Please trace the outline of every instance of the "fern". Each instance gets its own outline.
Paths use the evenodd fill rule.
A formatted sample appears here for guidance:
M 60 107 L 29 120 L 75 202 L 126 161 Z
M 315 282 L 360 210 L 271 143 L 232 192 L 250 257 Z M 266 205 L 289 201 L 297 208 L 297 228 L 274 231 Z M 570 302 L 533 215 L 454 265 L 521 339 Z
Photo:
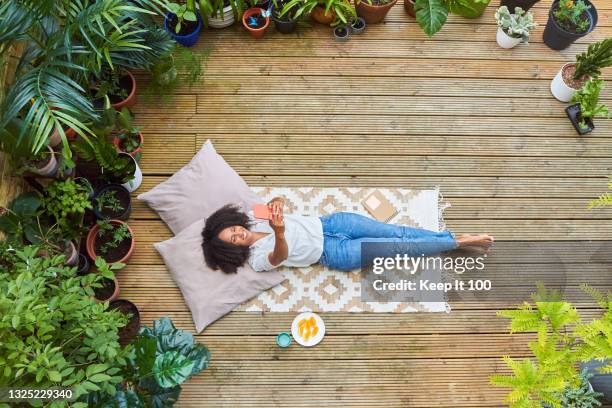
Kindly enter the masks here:
M 588 207 L 589 209 L 606 207 L 607 206 L 612 206 L 612 194 L 610 193 L 605 193 L 596 198 L 589 202 Z M 608 188 L 612 191 L 612 176 L 610 176 Z

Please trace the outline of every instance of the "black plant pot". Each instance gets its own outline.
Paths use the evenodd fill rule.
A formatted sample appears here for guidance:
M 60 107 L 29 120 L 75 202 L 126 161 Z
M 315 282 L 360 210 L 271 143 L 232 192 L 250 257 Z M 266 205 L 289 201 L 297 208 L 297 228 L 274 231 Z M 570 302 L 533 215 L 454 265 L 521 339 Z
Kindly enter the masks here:
M 510 13 L 514 13 L 516 7 L 520 7 L 525 11 L 529 10 L 532 6 L 540 0 L 501 0 L 500 5 L 501 6 L 507 6 L 510 12 Z
M 568 47 L 578 39 L 588 34 L 594 30 L 597 24 L 598 16 L 595 6 L 588 0 L 583 0 L 585 4 L 592 7 L 587 12 L 591 21 L 591 24 L 588 30 L 583 33 L 575 33 L 567 31 L 558 25 L 554 17 L 553 12 L 560 0 L 555 0 L 550 8 L 548 21 L 543 34 L 543 41 L 548 47 L 554 50 L 562 50 Z
M 276 30 L 283 34 L 287 34 L 291 33 L 295 31 L 297 27 L 297 20 L 290 20 L 292 19 L 287 20 L 279 19 L 276 15 L 274 5 L 273 7 L 271 15 L 273 22 L 274 20 Z M 283 16 L 286 17 L 287 15 Z
M 587 369 L 592 376 L 589 381 L 595 391 L 598 392 L 603 393 L 603 397 L 598 400 L 605 404 L 612 404 L 612 374 L 602 374 L 598 369 L 610 363 L 608 361 L 601 362 L 593 359 L 592 361 L 582 364 L 582 369 Z
M 133 303 L 124 299 L 117 299 L 109 303 L 109 310 L 118 310 L 125 315 L 129 315 L 129 320 L 126 326 L 119 329 L 118 333 L 120 345 L 124 347 L 134 341 L 138 334 L 140 326 L 140 315 L 137 306 Z
M 92 200 L 93 208 L 94 213 L 98 219 L 118 219 L 124 221 L 128 220 L 131 213 L 131 197 L 129 191 L 124 187 L 118 184 L 109 184 L 97 190 Z M 113 191 L 115 192 L 114 196 L 120 201 L 123 208 L 122 211 L 115 212 L 109 209 L 98 210 L 96 201 L 99 196 L 108 191 Z
M 567 107 L 565 110 L 567 115 L 578 134 L 583 135 L 589 133 L 593 131 L 595 127 L 593 122 L 589 119 L 585 121 L 588 127 L 586 128 L 582 128 L 579 123 L 581 119 L 581 107 L 579 103 L 577 103 Z
M 82 276 L 86 275 L 89 272 L 91 264 L 88 258 L 85 254 L 81 253 L 79 253 L 78 258 L 77 271 L 77 275 Z

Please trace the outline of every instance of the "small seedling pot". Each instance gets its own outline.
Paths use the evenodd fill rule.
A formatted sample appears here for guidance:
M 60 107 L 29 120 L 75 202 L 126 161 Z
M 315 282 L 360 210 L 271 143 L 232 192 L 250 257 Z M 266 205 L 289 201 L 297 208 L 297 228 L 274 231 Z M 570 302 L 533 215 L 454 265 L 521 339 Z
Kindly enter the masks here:
M 335 39 L 339 42 L 343 42 L 347 41 L 350 35 L 350 30 L 348 26 L 343 25 L 339 25 L 333 29 L 333 34 Z
M 186 47 L 190 47 L 196 44 L 198 40 L 202 26 L 202 20 L 199 14 L 197 16 L 198 23 L 195 30 L 192 33 L 184 35 L 177 35 L 174 31 L 169 28 L 169 24 L 170 20 L 174 18 L 176 14 L 168 13 L 165 18 L 164 23 L 164 27 L 169 33 L 175 41 L 182 45 Z
M 350 29 L 353 34 L 360 34 L 364 32 L 366 28 L 366 20 L 361 17 L 356 17 L 352 18 L 349 25 Z
M 289 34 L 295 31 L 297 27 L 297 20 L 293 19 L 284 20 L 278 18 L 275 14 L 275 8 L 273 7 L 271 12 L 272 20 L 274 21 L 276 30 L 281 33 L 285 34 Z
M 393 0 L 388 3 L 381 5 L 371 5 L 362 0 L 357 2 L 355 7 L 358 15 L 364 18 L 367 24 L 375 24 L 380 23 L 383 21 L 390 10 L 395 4 L 398 0 Z
M 89 271 L 91 266 L 89 260 L 89 259 L 85 254 L 79 253 L 78 255 L 77 270 L 77 274 L 78 276 L 82 276 L 86 275 Z
M 414 0 L 404 0 L 404 8 L 407 14 L 414 18 L 416 18 L 416 11 L 414 5 Z
M 111 302 L 116 299 L 117 299 L 120 293 L 120 288 L 118 280 L 115 278 L 111 280 L 104 278 L 103 282 L 109 284 L 112 282 L 113 291 L 111 295 L 108 297 L 104 298 L 100 297 L 99 293 L 94 295 L 94 298 L 100 303 L 107 302 Z M 98 290 L 101 288 L 97 288 Z
M 121 224 L 125 224 L 132 235 L 130 239 L 130 245 L 125 253 L 120 259 L 112 260 L 112 261 L 107 259 L 103 256 L 96 253 L 96 241 L 98 237 L 99 227 L 97 224 L 90 229 L 86 239 L 86 249 L 87 253 L 90 258 L 95 260 L 97 256 L 102 256 L 106 260 L 108 264 L 121 263 L 126 263 L 129 259 L 134 251 L 135 245 L 135 239 L 133 230 L 124 222 L 120 220 L 110 220 L 109 222 L 114 225 L 117 226 Z
M 564 70 L 568 69 L 571 66 L 576 65 L 572 63 L 568 63 L 563 66 L 551 82 L 550 90 L 554 97 L 558 100 L 562 102 L 569 102 L 577 90 L 566 83 L 563 77 Z
M 554 50 L 562 50 L 568 47 L 578 39 L 585 36 L 594 30 L 597 24 L 598 16 L 595 6 L 588 0 L 583 0 L 586 5 L 590 5 L 591 7 L 587 12 L 591 23 L 589 29 L 582 33 L 575 33 L 567 31 L 560 26 L 559 26 L 554 17 L 553 13 L 560 0 L 557 0 L 552 3 L 549 13 L 548 21 L 543 34 L 543 41 L 548 47 Z
M 514 11 L 516 7 L 520 7 L 525 11 L 529 10 L 532 6 L 540 0 L 501 0 L 500 5 L 501 6 L 505 6 L 509 8 L 510 13 L 514 13 Z
M 207 16 L 208 25 L 212 28 L 216 28 L 218 29 L 227 27 L 232 25 L 235 21 L 235 16 L 230 4 L 222 9 L 222 13 L 219 17 Z
M 253 16 L 260 14 L 263 14 L 265 10 L 261 8 L 256 7 L 246 10 L 243 15 L 242 20 L 243 25 L 251 35 L 255 38 L 262 38 L 266 30 L 270 23 L 270 19 L 267 15 L 265 18 L 265 23 L 262 27 L 256 28 L 249 27 L 247 23 L 248 19 Z
M 58 172 L 59 167 L 59 163 L 53 150 L 50 146 L 46 146 L 46 150 L 50 153 L 46 162 L 39 165 L 35 168 L 28 169 L 33 173 L 39 176 L 46 177 L 54 177 Z
M 96 192 L 92 200 L 93 207 L 93 211 L 97 218 L 101 220 L 110 218 L 124 221 L 128 220 L 131 213 L 131 198 L 130 193 L 124 186 L 117 184 L 110 184 L 103 187 Z M 115 195 L 118 200 L 121 201 L 124 208 L 123 212 L 114 212 L 103 209 L 99 212 L 96 199 L 107 191 L 115 191 Z
M 502 27 L 498 27 L 496 38 L 498 45 L 503 48 L 508 49 L 514 48 L 517 45 L 522 42 L 522 38 L 517 38 L 509 36 L 503 29 Z
M 583 135 L 589 133 L 593 131 L 595 127 L 593 121 L 589 119 L 585 121 L 588 127 L 585 128 L 581 127 L 579 123 L 581 120 L 581 107 L 580 103 L 576 103 L 566 107 L 565 111 L 573 126 L 579 135 Z
M 119 102 L 115 103 L 111 105 L 114 109 L 119 110 L 124 107 L 128 107 L 129 108 L 135 105 L 136 101 L 137 84 L 135 78 L 131 72 L 127 71 L 126 70 L 126 74 L 130 81 L 131 87 L 127 98 Z
M 66 256 L 65 260 L 65 264 L 68 266 L 73 266 L 77 265 L 79 253 L 74 242 L 70 241 L 68 241 L 67 245 L 64 251 L 65 256 Z

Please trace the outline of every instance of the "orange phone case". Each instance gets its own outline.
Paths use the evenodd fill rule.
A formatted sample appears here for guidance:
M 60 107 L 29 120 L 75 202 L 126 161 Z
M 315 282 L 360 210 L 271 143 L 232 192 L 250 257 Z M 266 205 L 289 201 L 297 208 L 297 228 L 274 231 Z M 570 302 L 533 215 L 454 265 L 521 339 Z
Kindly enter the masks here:
M 254 204 L 252 207 L 254 217 L 258 219 L 270 220 L 271 218 L 271 214 L 266 204 Z

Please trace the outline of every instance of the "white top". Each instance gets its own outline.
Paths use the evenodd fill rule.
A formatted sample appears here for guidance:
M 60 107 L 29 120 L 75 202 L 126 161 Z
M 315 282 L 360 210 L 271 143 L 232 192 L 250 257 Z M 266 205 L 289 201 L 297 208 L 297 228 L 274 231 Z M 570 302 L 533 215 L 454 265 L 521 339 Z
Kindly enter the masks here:
M 255 271 L 265 271 L 273 269 L 282 265 L 290 267 L 303 267 L 311 265 L 318 262 L 321 257 L 323 250 L 323 230 L 321 220 L 317 217 L 288 214 L 284 215 L 285 231 L 285 237 L 288 248 L 288 258 L 277 266 L 273 266 L 270 262 L 268 256 L 274 250 L 275 242 L 274 232 L 270 226 L 268 221 L 254 218 L 252 212 L 248 213 L 251 224 L 250 230 L 254 232 L 261 232 L 269 234 L 256 241 L 251 247 L 251 252 L 248 261 Z

